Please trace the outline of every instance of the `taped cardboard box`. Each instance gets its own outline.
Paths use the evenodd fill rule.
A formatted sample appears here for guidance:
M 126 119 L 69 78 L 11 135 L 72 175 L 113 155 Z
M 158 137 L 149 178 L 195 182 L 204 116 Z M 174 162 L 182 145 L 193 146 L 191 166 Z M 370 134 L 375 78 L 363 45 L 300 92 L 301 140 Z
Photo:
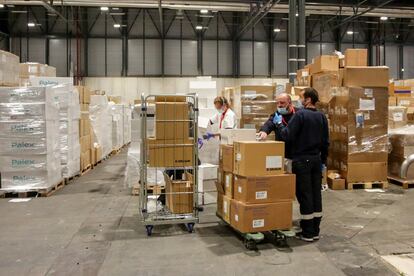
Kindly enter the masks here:
M 341 174 L 345 177 L 348 183 L 365 182 L 383 181 L 387 181 L 387 162 L 353 162 L 346 164 L 342 164 Z
M 412 107 L 414 107 L 414 98 L 404 97 L 397 96 L 396 98 L 397 100 L 397 106 Z
M 320 101 L 326 103 L 330 103 L 329 102 L 333 96 L 332 92 L 332 88 L 334 87 L 338 87 L 342 85 L 342 79 L 340 79 L 340 77 L 338 73 L 331 73 L 327 72 L 329 73 L 319 73 L 315 74 L 312 76 L 313 80 L 312 84 L 314 89 L 318 92 L 319 98 Z
M 269 141 L 257 142 L 251 142 L 246 141 L 242 142 L 234 142 L 234 161 L 233 170 L 234 174 L 242 176 L 257 176 L 278 175 L 284 173 L 284 164 L 285 146 L 284 142 Z
M 289 230 L 292 226 L 292 201 L 280 201 L 275 203 L 255 204 L 246 204 L 235 200 L 231 200 L 231 225 L 236 229 L 242 233 L 252 233 L 275 230 Z
M 388 105 L 391 106 L 397 106 L 397 98 L 394 96 L 390 96 L 389 98 Z
M 157 140 L 152 138 L 147 139 L 149 151 L 148 159 L 150 167 L 185 167 L 193 165 L 194 151 L 194 142 L 193 138 L 186 139 L 181 142 L 176 140 Z
M 221 144 L 226 145 L 233 145 L 234 140 L 235 141 L 254 141 L 256 138 L 256 131 L 253 129 L 224 129 L 220 130 L 220 138 Z
M 332 190 L 345 190 L 346 186 L 345 181 L 345 179 L 341 178 L 341 176 L 338 171 L 334 171 L 330 170 L 327 175 L 327 181 L 328 187 Z
M 389 83 L 389 68 L 385 66 L 380 66 L 376 67 L 372 66 L 368 67 L 362 67 L 349 66 L 344 69 L 344 76 L 343 85 L 347 87 L 380 87 L 388 89 Z
M 217 197 L 217 214 L 226 222 L 230 224 L 231 212 L 231 198 L 228 197 L 222 193 L 218 192 Z
M 156 119 L 157 121 L 164 120 L 174 121 L 183 120 L 189 120 L 189 108 L 188 103 L 178 102 L 157 102 L 155 105 L 155 109 Z
M 392 106 L 394 107 L 389 107 L 388 118 L 388 125 L 389 129 L 393 129 L 402 127 L 406 126 L 408 122 L 407 115 L 407 108 L 402 106 Z
M 313 63 L 311 67 L 310 68 L 310 72 L 312 75 L 321 72 L 337 72 L 339 69 L 339 60 L 338 56 L 334 55 L 323 55 L 315 58 Z
M 166 205 L 169 210 L 175 214 L 185 214 L 193 212 L 193 198 L 194 186 L 192 181 L 186 180 L 173 180 L 164 173 L 165 184 L 166 200 Z
M 345 52 L 345 66 L 368 66 L 368 50 L 366 49 L 347 49 Z
M 269 203 L 276 202 L 280 200 L 294 200 L 295 196 L 295 190 L 296 178 L 294 174 L 281 174 L 283 175 L 259 177 L 250 177 L 234 176 L 234 182 L 233 189 L 234 199 L 242 202 L 251 204 L 260 203 Z
M 222 145 L 220 146 L 221 150 L 222 164 L 222 168 L 224 172 L 233 172 L 234 160 L 234 149 L 232 145 Z
M 95 155 L 94 159 L 96 162 L 101 161 L 103 157 L 103 153 L 102 146 L 98 145 L 99 146 L 95 146 Z
M 232 173 L 224 172 L 224 184 L 223 182 L 224 193 L 225 195 L 232 199 L 234 194 L 233 187 L 234 177 Z

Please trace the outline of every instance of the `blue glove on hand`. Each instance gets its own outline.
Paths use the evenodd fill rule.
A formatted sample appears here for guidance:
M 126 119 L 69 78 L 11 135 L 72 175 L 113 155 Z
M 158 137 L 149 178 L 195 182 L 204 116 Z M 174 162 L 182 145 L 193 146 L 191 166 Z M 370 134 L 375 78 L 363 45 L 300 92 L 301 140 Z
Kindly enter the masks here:
M 203 147 L 204 143 L 203 144 L 203 139 L 199 138 L 198 139 L 198 148 L 201 149 Z
M 276 112 L 275 112 L 273 120 L 273 123 L 276 125 L 278 125 L 282 123 L 282 119 L 283 119 L 282 115 L 280 115 Z
M 327 168 L 325 164 L 321 164 L 321 171 L 322 173 L 327 170 Z
M 206 133 L 208 134 L 203 135 L 203 139 L 208 140 L 212 138 L 214 138 L 214 134 L 213 134 L 209 132 Z

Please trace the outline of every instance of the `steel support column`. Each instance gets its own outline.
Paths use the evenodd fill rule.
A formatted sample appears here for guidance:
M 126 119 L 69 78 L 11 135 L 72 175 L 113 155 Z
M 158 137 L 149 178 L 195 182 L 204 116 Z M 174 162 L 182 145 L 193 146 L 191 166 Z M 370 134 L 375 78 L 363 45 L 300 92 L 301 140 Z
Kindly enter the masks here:
M 296 0 L 289 0 L 289 15 L 288 38 L 288 46 L 289 50 L 288 54 L 289 74 L 289 82 L 293 84 L 296 76 L 296 72 L 298 68 L 298 58 L 297 35 L 297 27 L 296 20 L 297 22 L 296 14 L 297 10 L 296 5 Z
M 124 11 L 125 13 L 122 17 L 122 70 L 121 75 L 124 77 L 128 75 L 128 13 L 129 9 L 125 9 Z
M 398 78 L 402 80 L 403 78 L 404 80 L 404 70 L 405 72 L 404 65 L 404 45 L 402 44 L 401 43 L 398 47 L 398 70 L 399 70 L 398 74 Z
M 298 59 L 297 68 L 299 69 L 303 69 L 306 64 L 306 7 L 305 0 L 297 0 L 298 2 L 298 41 L 297 45 L 298 47 Z

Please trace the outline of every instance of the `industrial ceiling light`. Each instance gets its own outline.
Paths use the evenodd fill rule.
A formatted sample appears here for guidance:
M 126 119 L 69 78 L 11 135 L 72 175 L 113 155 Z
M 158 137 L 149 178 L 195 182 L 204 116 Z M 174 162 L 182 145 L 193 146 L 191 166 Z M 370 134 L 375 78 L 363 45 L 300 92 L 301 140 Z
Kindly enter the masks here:
M 206 9 L 201 9 L 200 12 L 202 14 L 208 14 L 209 11 Z
M 35 23 L 31 22 L 30 22 L 26 24 L 28 25 L 26 26 L 31 27 L 35 27 Z
M 0 2 L 0 8 L 4 8 L 4 4 L 1 4 Z
M 277 28 L 276 29 L 275 27 L 274 32 L 281 32 L 281 29 Z
M 389 18 L 385 16 L 381 16 L 380 19 L 382 21 L 387 21 L 388 19 Z
M 296 13 L 296 17 L 300 16 L 298 15 L 300 14 Z
M 195 30 L 202 30 L 203 28 L 203 26 L 199 25 L 198 24 L 195 28 L 197 29 Z
M 352 31 L 347 31 L 348 36 L 349 35 L 353 35 L 355 33 Z
M 108 7 L 104 6 L 99 9 L 102 11 L 107 11 L 110 9 Z
M 112 26 L 115 28 L 119 28 L 122 26 L 120 24 L 116 23 Z

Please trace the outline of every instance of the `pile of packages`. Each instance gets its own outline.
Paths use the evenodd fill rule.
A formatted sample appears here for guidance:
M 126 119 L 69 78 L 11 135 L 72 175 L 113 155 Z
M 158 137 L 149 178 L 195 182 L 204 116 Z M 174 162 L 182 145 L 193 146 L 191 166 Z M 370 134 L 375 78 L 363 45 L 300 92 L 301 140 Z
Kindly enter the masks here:
M 31 76 L 38 77 L 42 76 L 45 77 L 56 77 L 56 69 L 55 67 L 44 64 L 29 62 L 27 63 L 21 63 L 20 66 L 20 85 L 25 86 L 30 85 L 30 78 Z
M 414 154 L 414 126 L 406 126 L 401 128 L 392 130 L 389 133 L 389 138 L 391 150 L 388 159 L 389 164 L 388 171 L 388 175 L 396 179 L 399 179 L 405 177 L 410 180 L 414 180 L 414 166 L 409 166 L 406 176 L 401 176 L 401 167 L 404 162 L 410 155 Z
M 240 135 L 226 145 L 221 145 L 219 177 L 217 184 L 218 195 L 217 200 L 217 214 L 234 228 L 243 233 L 290 229 L 292 225 L 292 206 L 295 195 L 295 175 L 284 172 L 284 143 L 271 141 L 264 142 L 248 141 L 240 141 L 248 138 L 248 136 L 243 139 L 244 133 Z
M 28 87 L 26 88 L 0 88 L 0 161 L 1 189 L 5 191 L 11 191 L 16 192 L 50 188 L 62 181 L 60 143 L 59 136 L 59 107 L 56 92 L 53 87 Z
M 64 178 L 69 178 L 78 174 L 80 170 L 80 150 L 79 133 L 80 125 L 79 127 L 80 112 L 79 97 L 78 90 L 74 88 L 72 84 L 62 84 L 60 85 L 54 86 L 59 102 L 59 115 L 60 137 L 61 165 L 62 163 L 62 174 Z
M 19 84 L 19 72 L 20 68 L 19 57 L 11 53 L 4 51 L 0 50 L 0 86 L 18 86 Z
M 276 86 L 269 86 L 263 85 L 261 86 L 242 86 L 234 88 L 227 88 L 223 90 L 221 94 L 228 99 L 230 105 L 239 120 L 239 128 L 249 128 L 259 130 L 262 125 L 268 120 L 269 116 L 276 111 L 276 102 L 275 100 Z
M 123 104 L 113 104 L 111 101 L 110 106 L 112 118 L 112 146 L 114 150 L 117 150 L 123 146 L 131 142 L 131 109 L 127 106 Z
M 91 122 L 92 130 L 91 137 L 92 145 L 92 149 L 95 153 L 96 162 L 100 160 L 104 157 L 109 155 L 112 150 L 112 119 L 110 107 L 108 103 L 107 95 L 90 95 L 89 116 Z

